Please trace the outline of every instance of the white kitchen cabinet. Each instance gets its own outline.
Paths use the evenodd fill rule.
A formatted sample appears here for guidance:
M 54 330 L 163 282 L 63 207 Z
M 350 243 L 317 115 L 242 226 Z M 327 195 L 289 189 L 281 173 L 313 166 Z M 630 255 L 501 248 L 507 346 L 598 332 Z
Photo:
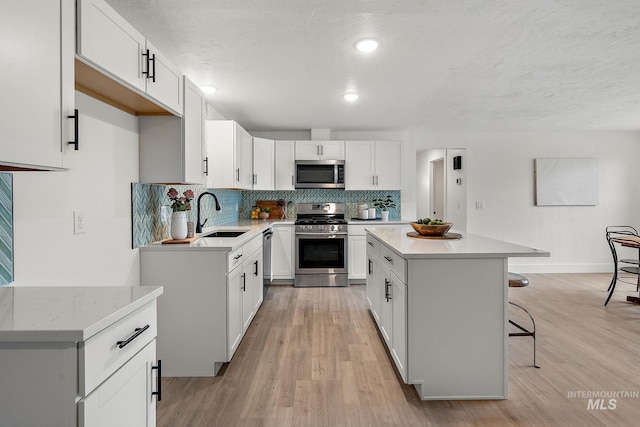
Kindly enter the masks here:
M 244 315 L 243 310 L 243 271 L 242 266 L 238 266 L 232 271 L 227 274 L 227 317 L 228 321 L 227 328 L 227 352 L 229 361 L 232 358 L 243 336 L 243 319 Z
M 155 183 L 178 183 L 205 184 L 207 176 L 206 143 L 205 131 L 206 113 L 206 106 L 204 93 L 190 80 L 185 75 L 183 79 L 184 89 L 184 113 L 182 117 L 170 116 L 145 116 L 139 118 L 139 150 L 140 182 Z
M 275 190 L 274 181 L 274 173 L 275 153 L 274 149 L 275 141 L 270 139 L 255 137 L 253 139 L 253 190 Z
M 294 276 L 295 257 L 294 248 L 294 224 L 274 224 L 273 228 L 272 247 L 272 276 L 274 280 L 293 280 Z
M 103 0 L 79 0 L 78 7 L 77 53 L 84 59 L 88 61 L 109 76 L 146 95 L 167 108 L 177 115 L 182 115 L 183 108 L 181 72 L 140 33 Z
M 160 279 L 164 285 L 164 296 L 158 301 L 159 329 L 157 344 L 158 357 L 163 360 L 163 376 L 215 376 L 223 364 L 231 360 L 262 301 L 262 232 L 235 248 L 166 248 L 179 245 L 161 245 L 141 248 L 140 255 L 141 283 L 152 283 Z M 257 261 L 258 276 L 254 275 Z M 189 277 L 185 280 L 185 271 Z M 259 282 L 252 282 L 257 277 Z
M 295 141 L 281 140 L 275 140 L 275 190 L 295 190 Z
M 232 120 L 208 120 L 206 133 L 207 143 L 207 154 L 209 166 L 209 173 L 206 185 L 210 188 L 252 189 L 253 183 L 253 159 L 252 136 L 236 122 Z
M 157 368 L 155 361 L 156 346 L 154 339 L 130 360 L 89 395 L 78 402 L 79 427 L 112 426 L 155 426 L 156 416 L 155 400 L 148 390 L 157 390 L 158 386 L 154 373 Z
M 295 160 L 345 160 L 345 141 L 328 141 L 314 140 L 312 141 L 295 141 Z
M 367 272 L 366 293 L 371 311 L 387 347 L 402 378 L 406 383 L 407 365 L 407 296 L 406 273 L 406 262 L 397 256 L 391 253 L 374 239 L 367 237 L 368 246 L 367 251 Z
M 3 2 L 0 18 L 0 38 L 2 42 L 0 92 L 6 102 L 0 104 L 0 169 L 13 167 L 18 168 L 52 170 L 70 167 L 75 146 L 68 143 L 78 140 L 75 131 L 76 119 L 68 116 L 75 116 L 74 71 L 75 13 L 74 0 L 39 1 L 28 0 L 17 2 Z
M 366 269 L 367 265 L 366 250 L 366 237 L 363 235 L 350 235 L 348 237 L 348 276 L 349 280 L 357 280 L 366 278 Z
M 0 425 L 15 427 L 48 426 L 76 426 L 81 427 L 123 425 L 135 427 L 156 426 L 155 404 L 159 398 L 161 373 L 156 362 L 156 346 L 157 323 L 156 298 L 162 293 L 161 288 L 119 287 L 45 287 L 22 290 L 5 288 L 0 299 L 7 302 L 2 310 L 14 321 L 3 324 L 0 345 L 0 383 L 4 385 L 0 393 Z
M 400 190 L 402 183 L 402 147 L 401 142 L 395 141 L 346 141 L 346 158 L 345 162 L 346 176 L 345 182 L 346 190 Z

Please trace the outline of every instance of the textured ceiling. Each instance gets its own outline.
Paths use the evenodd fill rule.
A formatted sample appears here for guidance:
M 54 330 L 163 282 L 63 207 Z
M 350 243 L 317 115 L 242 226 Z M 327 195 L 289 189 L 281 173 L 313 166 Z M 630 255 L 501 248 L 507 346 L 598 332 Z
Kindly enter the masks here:
M 640 0 L 449 0 L 107 0 L 115 9 L 148 38 L 198 85 L 215 85 L 220 91 L 208 97 L 209 103 L 227 118 L 238 120 L 248 130 L 306 130 L 316 128 L 338 130 L 394 130 L 417 129 L 452 130 L 514 130 L 565 129 L 640 130 Z M 368 56 L 354 50 L 354 43 L 365 36 L 380 39 L 382 47 Z M 359 101 L 349 105 L 340 96 L 351 90 L 361 93 Z

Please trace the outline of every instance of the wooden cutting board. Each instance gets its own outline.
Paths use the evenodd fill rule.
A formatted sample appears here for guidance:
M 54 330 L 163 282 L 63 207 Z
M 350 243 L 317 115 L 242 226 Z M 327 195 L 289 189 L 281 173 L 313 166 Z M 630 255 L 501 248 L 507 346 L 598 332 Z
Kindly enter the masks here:
M 270 214 L 269 219 L 280 219 L 284 217 L 284 206 L 279 206 L 277 200 L 258 200 L 255 205 L 261 208 L 270 208 Z M 286 202 L 283 203 L 286 205 Z
M 197 234 L 190 238 L 181 239 L 177 240 L 171 238 L 163 240 L 161 244 L 186 244 L 191 243 L 197 239 L 198 239 L 199 235 L 197 235 Z
M 418 233 L 414 231 L 410 232 L 407 232 L 406 235 L 410 237 L 416 238 L 436 240 L 444 240 L 461 239 L 462 235 L 458 233 L 454 233 L 450 232 L 440 236 L 433 236 L 421 235 Z

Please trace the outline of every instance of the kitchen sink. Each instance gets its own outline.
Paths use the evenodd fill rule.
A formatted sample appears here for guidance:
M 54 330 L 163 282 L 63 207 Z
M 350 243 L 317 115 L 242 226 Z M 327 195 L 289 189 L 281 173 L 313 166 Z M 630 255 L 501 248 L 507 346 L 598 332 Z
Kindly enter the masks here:
M 231 238 L 237 237 L 241 235 L 246 233 L 246 231 L 215 231 L 202 236 L 200 236 L 205 238 L 209 237 L 220 238 L 222 237 Z

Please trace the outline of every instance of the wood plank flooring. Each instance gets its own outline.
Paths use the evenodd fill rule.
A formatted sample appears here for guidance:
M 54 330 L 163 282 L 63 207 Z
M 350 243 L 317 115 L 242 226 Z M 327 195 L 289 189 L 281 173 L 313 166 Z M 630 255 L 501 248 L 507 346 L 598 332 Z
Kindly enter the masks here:
M 635 286 L 620 284 L 608 306 L 603 307 L 610 274 L 528 274 L 530 287 L 509 290 L 510 299 L 527 307 L 536 319 L 538 330 L 538 359 L 541 369 L 533 369 L 531 338 L 510 337 L 510 399 L 502 401 L 420 401 L 412 386 L 401 383 L 367 308 L 364 285 L 353 285 L 347 288 L 296 288 L 273 285 L 233 359 L 216 378 L 167 378 L 163 380 L 163 398 L 157 409 L 158 427 L 241 426 L 588 426 L 638 426 L 640 414 L 640 305 L 625 302 L 626 295 L 636 295 Z M 614 410 L 588 408 L 589 398 L 574 396 L 580 391 L 610 393 L 621 391 L 631 392 L 634 397 L 616 397 Z M 598 407 L 609 408 L 609 396 Z

